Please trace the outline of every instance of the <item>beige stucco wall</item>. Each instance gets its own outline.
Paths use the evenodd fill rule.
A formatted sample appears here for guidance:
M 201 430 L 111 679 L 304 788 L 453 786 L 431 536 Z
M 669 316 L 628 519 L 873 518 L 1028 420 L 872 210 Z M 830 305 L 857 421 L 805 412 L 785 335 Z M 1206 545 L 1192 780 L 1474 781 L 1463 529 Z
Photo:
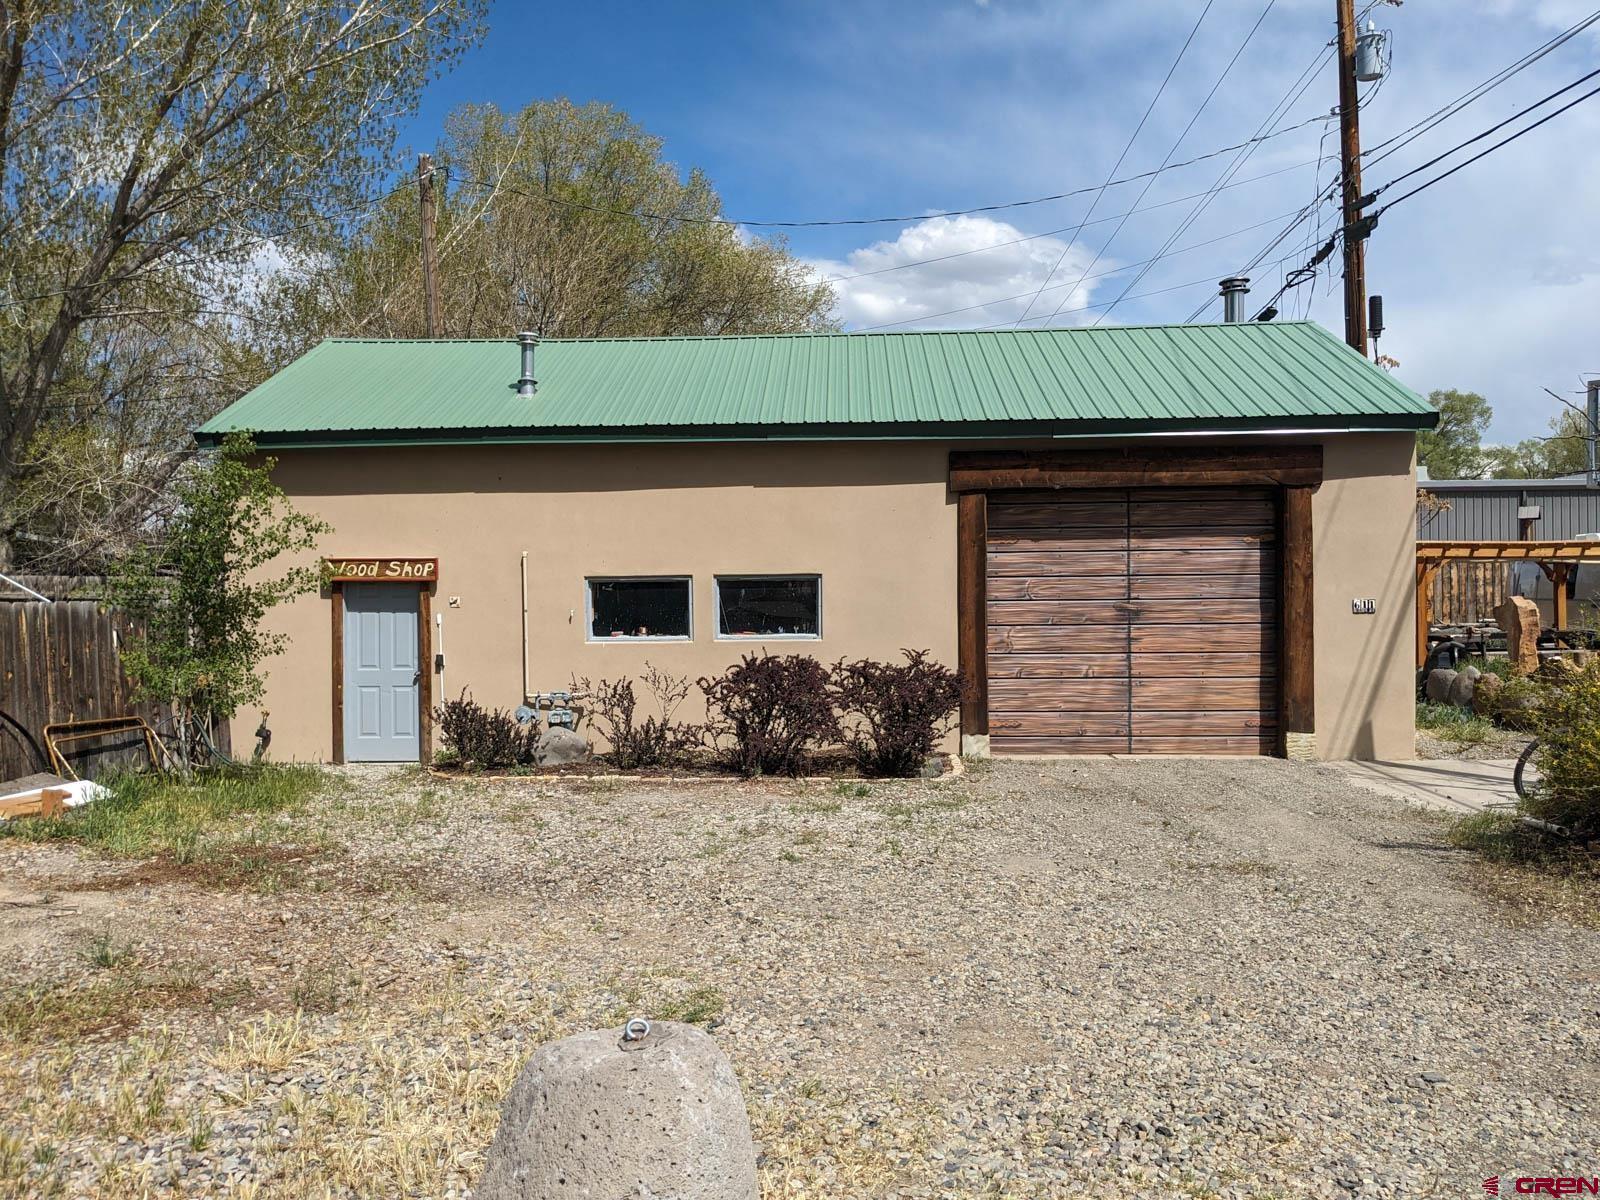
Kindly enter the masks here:
M 442 615 L 446 667 L 436 696 L 469 688 L 482 704 L 512 708 L 521 701 L 520 554 L 529 552 L 530 686 L 537 691 L 564 687 L 573 676 L 638 677 L 646 661 L 689 678 L 718 671 L 762 642 L 716 640 L 713 589 L 716 574 L 819 573 L 823 578 L 823 637 L 817 642 L 765 642 L 775 653 L 803 650 L 823 659 L 896 656 L 901 647 L 925 648 L 953 667 L 956 662 L 955 505 L 946 488 L 949 445 L 929 442 L 390 448 L 282 452 L 275 477 L 300 509 L 318 514 L 334 527 L 318 549 L 327 556 L 436 556 L 441 562 L 433 612 Z M 1412 437 L 1387 434 L 1346 436 L 1326 442 L 1327 478 L 1314 501 L 1318 748 L 1325 757 L 1409 757 L 1412 752 L 1411 661 Z M 268 664 L 267 697 L 275 759 L 328 760 L 331 756 L 331 621 L 327 596 L 309 596 L 273 612 L 269 625 L 290 636 L 291 649 Z M 586 642 L 585 576 L 692 574 L 695 640 L 687 643 Z M 235 745 L 248 746 L 259 714 L 251 709 L 235 720 Z M 1377 616 L 1352 617 L 1349 600 L 1360 595 L 1378 599 Z
M 1313 499 L 1316 704 L 1318 753 L 1324 758 L 1407 759 L 1414 757 L 1415 485 L 1414 438 L 1410 433 L 1357 435 L 1327 439 L 1324 445 L 1324 480 Z M 1375 598 L 1376 613 L 1355 616 L 1352 599 Z
M 956 661 L 955 506 L 945 489 L 947 450 L 927 443 L 449 448 L 287 452 L 281 455 L 276 477 L 298 507 L 324 517 L 334 528 L 321 547 L 328 556 L 410 555 L 440 558 L 433 612 L 443 615 L 444 694 L 467 688 L 484 705 L 514 708 L 521 700 L 520 553 L 529 553 L 530 688 L 542 691 L 566 687 L 573 676 L 638 678 L 646 662 L 688 678 L 719 672 L 743 653 L 768 647 L 776 653 L 803 651 L 823 659 L 894 656 L 901 647 L 925 648 L 953 667 Z M 331 626 L 328 599 L 308 596 L 273 614 L 272 623 L 293 638 L 293 650 L 270 663 L 267 693 L 275 758 L 326 759 L 331 756 Z M 824 620 L 820 641 L 715 640 L 714 575 L 820 573 Z M 693 642 L 586 642 L 585 576 L 693 575 Z M 236 744 L 247 745 L 255 714 L 245 712 L 235 724 Z M 694 691 L 683 715 L 696 717 Z

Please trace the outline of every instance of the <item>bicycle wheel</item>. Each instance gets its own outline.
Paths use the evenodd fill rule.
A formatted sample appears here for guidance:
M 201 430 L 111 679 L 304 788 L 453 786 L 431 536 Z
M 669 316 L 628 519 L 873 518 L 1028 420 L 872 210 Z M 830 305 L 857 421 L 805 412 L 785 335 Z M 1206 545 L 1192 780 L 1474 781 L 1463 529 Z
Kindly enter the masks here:
M 1513 780 L 1515 791 L 1519 799 L 1527 799 L 1531 790 L 1535 787 L 1538 781 L 1536 767 L 1530 774 L 1529 767 L 1540 743 L 1535 739 L 1530 741 L 1518 757 L 1514 770 Z

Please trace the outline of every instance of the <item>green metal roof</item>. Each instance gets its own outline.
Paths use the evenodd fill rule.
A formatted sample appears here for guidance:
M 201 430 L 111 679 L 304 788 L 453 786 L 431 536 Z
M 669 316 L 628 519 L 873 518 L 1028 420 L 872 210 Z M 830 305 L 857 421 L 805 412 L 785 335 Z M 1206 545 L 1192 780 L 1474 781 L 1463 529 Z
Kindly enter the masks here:
M 930 437 L 1058 436 L 1200 430 L 1417 429 L 1436 422 L 1432 407 L 1314 323 L 1239 324 L 1075 329 L 565 340 L 543 341 L 536 353 L 537 394 L 527 399 L 515 394 L 520 354 L 515 340 L 328 340 L 201 426 L 196 437 L 209 444 L 232 430 L 250 430 L 262 446 L 474 441 L 598 441 Z

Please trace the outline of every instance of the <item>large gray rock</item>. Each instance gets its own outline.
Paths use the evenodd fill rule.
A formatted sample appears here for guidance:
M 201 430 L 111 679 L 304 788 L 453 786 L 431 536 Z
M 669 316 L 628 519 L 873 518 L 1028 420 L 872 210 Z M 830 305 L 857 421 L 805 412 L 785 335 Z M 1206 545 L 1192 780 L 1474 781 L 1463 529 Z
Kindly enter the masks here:
M 623 1043 L 621 1029 L 586 1032 L 542 1046 L 527 1062 L 504 1102 L 500 1127 L 488 1151 L 485 1170 L 473 1196 L 480 1200 L 755 1200 L 758 1193 L 755 1150 L 745 1105 L 730 1063 L 711 1037 L 694 1026 L 662 1021 L 640 1043 Z
M 590 762 L 593 752 L 591 744 L 575 731 L 561 727 L 553 727 L 543 732 L 537 740 L 533 754 L 535 763 L 539 765 L 564 765 Z
M 1457 675 L 1456 671 L 1444 668 L 1429 671 L 1425 685 L 1425 695 L 1428 700 L 1438 703 L 1449 703 L 1449 690 Z
M 1458 671 L 1447 691 L 1447 699 L 1450 704 L 1464 708 L 1471 708 L 1476 687 L 1483 673 L 1477 668 L 1470 665 Z

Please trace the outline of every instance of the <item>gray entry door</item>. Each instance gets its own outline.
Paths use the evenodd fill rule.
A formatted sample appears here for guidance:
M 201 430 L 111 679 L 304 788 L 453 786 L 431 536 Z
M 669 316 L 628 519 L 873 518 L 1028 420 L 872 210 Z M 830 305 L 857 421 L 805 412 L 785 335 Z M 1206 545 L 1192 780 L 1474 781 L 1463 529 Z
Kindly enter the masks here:
M 346 761 L 416 761 L 419 756 L 419 589 L 415 584 L 361 583 L 344 585 L 344 753 Z

